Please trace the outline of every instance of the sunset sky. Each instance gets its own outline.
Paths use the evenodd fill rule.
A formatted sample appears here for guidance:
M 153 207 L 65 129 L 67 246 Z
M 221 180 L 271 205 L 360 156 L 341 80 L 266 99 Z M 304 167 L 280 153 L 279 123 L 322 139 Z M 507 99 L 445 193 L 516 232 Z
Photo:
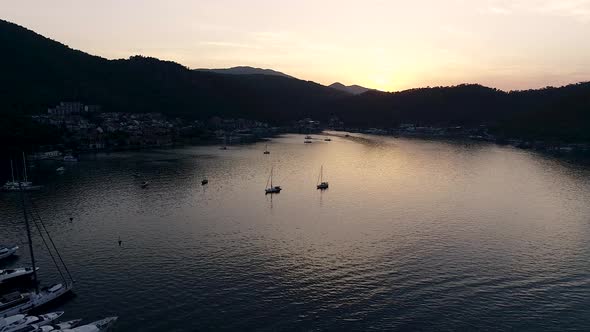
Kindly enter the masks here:
M 0 6 L 0 17 L 28 28 L 71 47 L 108 58 L 126 58 L 132 55 L 140 54 L 178 62 L 192 68 L 218 68 L 245 65 L 275 69 L 300 78 L 326 84 L 337 81 L 390 91 L 427 86 L 478 83 L 507 90 L 533 88 L 590 80 L 590 0 L 363 0 L 306 0 L 290 1 L 268 0 L 123 0 L 84 1 L 80 0 L 5 0 Z

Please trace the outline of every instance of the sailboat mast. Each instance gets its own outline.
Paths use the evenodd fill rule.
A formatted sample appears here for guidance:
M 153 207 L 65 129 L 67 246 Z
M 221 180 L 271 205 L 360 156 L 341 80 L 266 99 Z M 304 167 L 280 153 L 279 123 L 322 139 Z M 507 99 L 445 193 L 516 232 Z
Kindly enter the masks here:
M 11 166 L 11 170 L 12 182 L 14 185 L 15 181 L 14 174 L 13 163 L 12 158 L 10 162 Z
M 270 188 L 273 188 L 273 181 L 272 183 L 273 175 L 273 167 L 271 167 L 270 182 Z
M 35 285 L 35 289 L 37 294 L 39 293 L 39 288 L 37 280 L 36 266 L 32 241 L 28 217 L 26 210 L 25 200 L 24 196 L 24 192 L 22 188 L 22 183 L 19 182 L 19 187 L 23 210 L 23 214 L 25 222 L 28 242 L 33 272 L 33 276 Z
M 27 175 L 27 170 L 26 163 L 25 154 L 26 153 L 22 152 L 23 158 L 24 177 L 24 182 L 28 182 Z

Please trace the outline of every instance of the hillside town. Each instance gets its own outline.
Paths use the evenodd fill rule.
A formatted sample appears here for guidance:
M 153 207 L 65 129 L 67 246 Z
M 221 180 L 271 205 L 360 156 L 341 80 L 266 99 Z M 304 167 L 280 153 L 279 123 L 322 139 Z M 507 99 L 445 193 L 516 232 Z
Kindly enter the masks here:
M 274 128 L 263 122 L 240 119 L 224 119 L 217 117 L 213 117 L 207 121 L 191 121 L 179 118 L 169 118 L 159 113 L 141 113 L 105 112 L 100 105 L 87 105 L 80 102 L 62 102 L 57 105 L 48 109 L 46 114 L 31 116 L 35 122 L 57 128 L 63 135 L 63 147 L 80 152 L 87 151 L 117 150 L 156 147 L 163 147 L 204 142 L 224 142 L 239 143 L 256 141 L 261 138 L 270 136 L 280 131 L 280 128 Z M 54 150 L 61 147 L 47 146 L 42 150 Z

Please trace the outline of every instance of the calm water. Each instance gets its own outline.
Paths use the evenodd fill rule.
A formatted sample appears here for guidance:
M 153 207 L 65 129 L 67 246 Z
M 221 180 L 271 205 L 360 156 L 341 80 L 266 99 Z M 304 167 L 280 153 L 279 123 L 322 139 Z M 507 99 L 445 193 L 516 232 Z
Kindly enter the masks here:
M 590 330 L 590 169 L 532 153 L 494 145 L 437 142 L 366 136 L 355 138 L 334 137 L 332 142 L 303 143 L 303 136 L 291 135 L 272 140 L 268 145 L 271 155 L 263 155 L 264 143 L 219 150 L 217 146 L 85 156 L 59 177 L 52 172 L 61 163 L 47 162 L 33 169 L 35 178 L 47 187 L 32 196 L 76 279 L 76 296 L 61 306 L 69 318 L 97 319 L 110 315 L 121 316 L 115 331 L 282 330 L 509 330 Z M 0 242 L 24 242 L 24 226 L 15 195 L 0 195 Z M 46 284 L 58 280 L 46 254 L 39 248 L 40 276 Z M 272 164 L 275 168 L 275 183 L 285 188 L 279 195 L 264 196 L 264 188 Z M 314 189 L 322 163 L 331 188 L 323 192 Z M 14 265 L 25 264 L 26 252 L 22 250 L 20 260 L 10 262 Z M 143 179 L 151 182 L 148 189 L 139 188 Z M 199 184 L 203 176 L 211 180 L 206 187 Z M 141 179 L 131 177 L 137 171 Z

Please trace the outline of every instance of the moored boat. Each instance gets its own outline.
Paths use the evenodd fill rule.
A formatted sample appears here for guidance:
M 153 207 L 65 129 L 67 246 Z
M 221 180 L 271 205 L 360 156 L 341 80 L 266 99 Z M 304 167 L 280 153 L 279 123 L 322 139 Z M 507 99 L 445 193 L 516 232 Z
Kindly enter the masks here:
M 25 327 L 31 326 L 36 328 L 30 331 L 34 331 L 40 327 L 48 325 L 63 315 L 65 313 L 62 311 L 38 315 L 24 315 L 20 314 L 0 319 L 0 332 L 18 332 L 30 330 Z
M 25 268 L 20 268 L 8 269 L 0 270 L 0 286 L 14 281 L 29 277 L 32 277 L 33 273 L 33 269 L 30 267 L 23 267 Z
M 318 178 L 317 186 L 316 187 L 321 190 L 328 189 L 329 185 L 327 181 L 323 181 L 323 165 L 322 165 L 320 170 L 320 174 Z
M 101 332 L 106 331 L 112 327 L 118 318 L 119 317 L 107 317 L 107 318 L 83 325 L 77 327 L 58 330 L 55 332 Z
M 269 180 L 267 180 L 267 187 L 265 190 L 265 194 L 271 194 L 280 193 L 282 189 L 280 186 L 277 186 L 273 185 L 273 169 L 275 168 L 271 168 L 271 170 Z M 270 181 L 270 186 L 268 186 L 268 185 Z
M 0 245 L 0 259 L 6 258 L 11 256 L 15 254 L 19 248 L 18 246 L 14 245 Z
M 26 313 L 31 310 L 40 307 L 64 295 L 72 290 L 72 284 L 67 284 L 65 285 L 60 283 L 42 289 L 41 291 L 33 293 L 28 293 L 14 292 L 7 294 L 0 298 L 0 317 L 4 317 Z

